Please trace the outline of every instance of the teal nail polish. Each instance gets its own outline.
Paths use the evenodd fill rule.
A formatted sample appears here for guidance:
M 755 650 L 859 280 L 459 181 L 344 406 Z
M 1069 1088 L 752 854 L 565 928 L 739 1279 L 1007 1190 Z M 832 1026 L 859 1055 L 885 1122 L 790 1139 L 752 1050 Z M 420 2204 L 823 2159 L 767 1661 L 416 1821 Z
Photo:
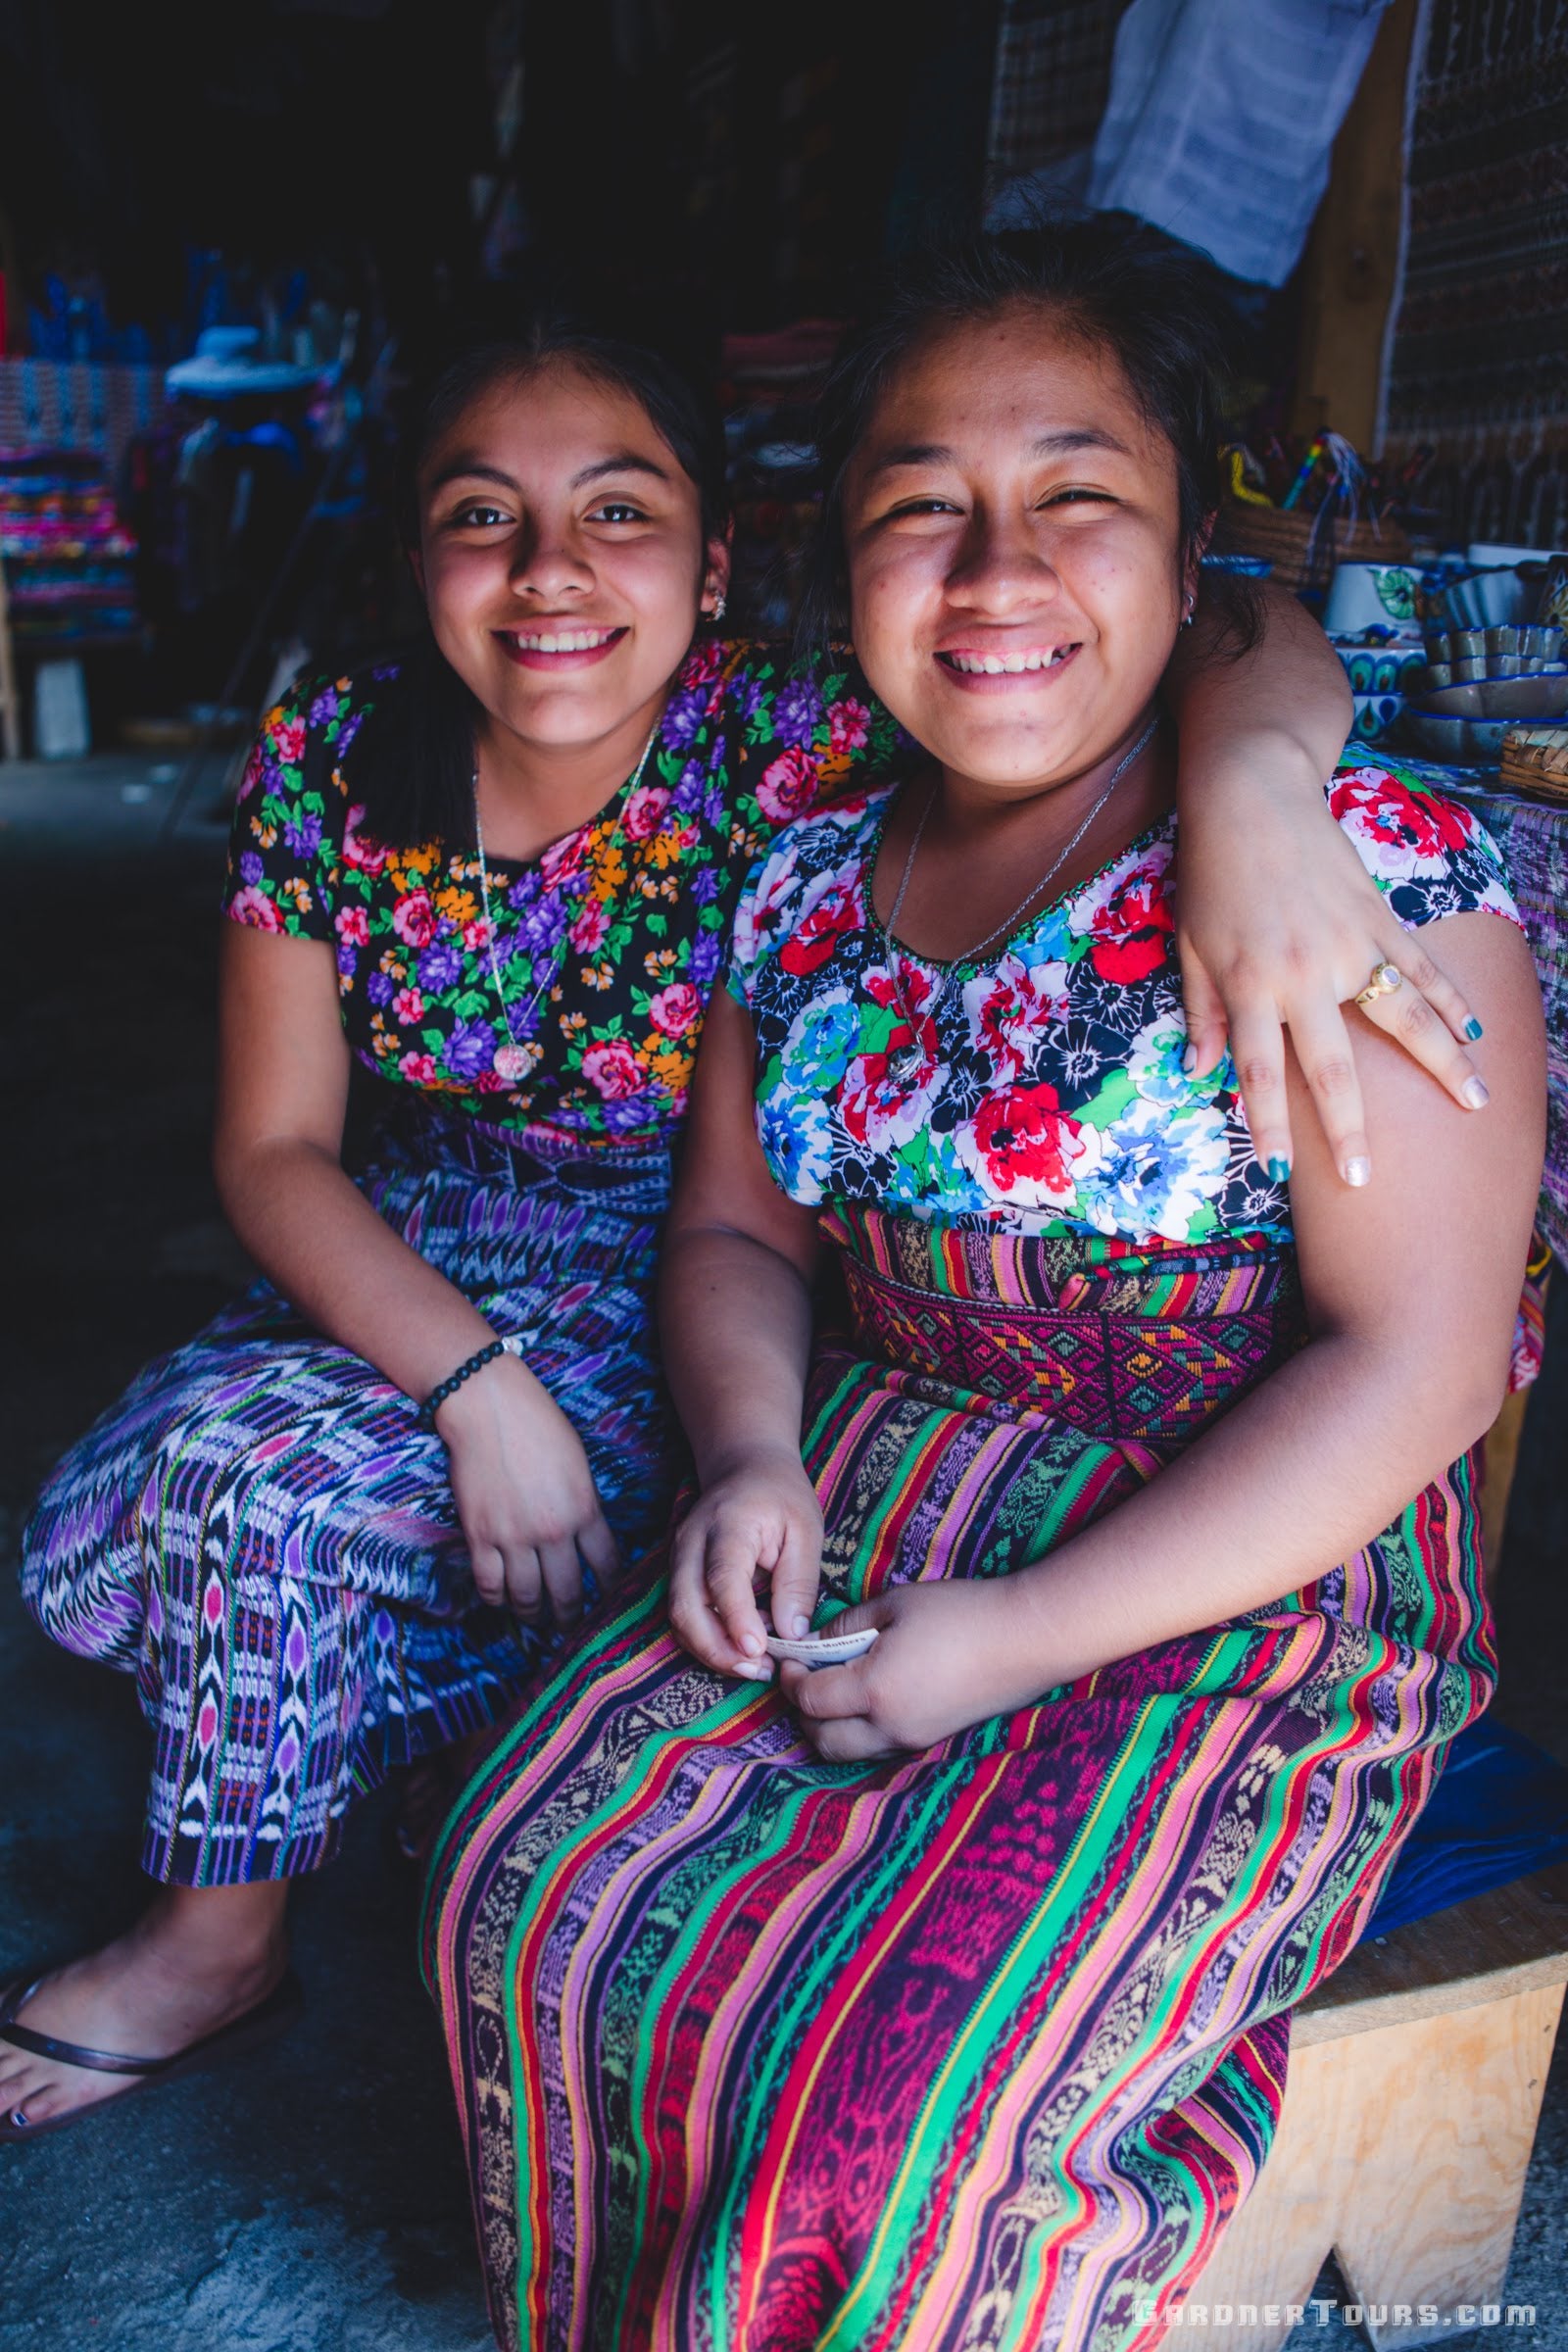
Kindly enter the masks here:
M 1288 1181 L 1291 1173 L 1290 1162 L 1282 1156 L 1272 1156 L 1267 1163 L 1267 1173 L 1271 1183 L 1282 1184 Z
M 1468 1041 L 1473 1042 L 1480 1040 L 1484 1034 L 1483 1024 L 1472 1015 L 1464 1023 L 1463 1034 Z

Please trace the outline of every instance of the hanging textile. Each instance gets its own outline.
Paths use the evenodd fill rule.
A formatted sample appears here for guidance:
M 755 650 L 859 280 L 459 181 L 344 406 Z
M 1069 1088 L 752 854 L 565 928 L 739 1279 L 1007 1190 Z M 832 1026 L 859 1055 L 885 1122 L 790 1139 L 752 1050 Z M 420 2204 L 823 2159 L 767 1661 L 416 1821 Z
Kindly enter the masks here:
M 1333 141 L 1358 83 L 1387 0 L 1133 0 L 1118 32 L 1110 95 L 1095 148 L 1087 198 L 1095 208 L 1126 210 L 1210 254 L 1223 270 L 1246 280 L 1281 285 L 1295 268 L 1327 181 Z
M 1553 547 L 1568 543 L 1568 11 L 1559 5 L 1526 9 L 1515 0 L 1431 0 L 1428 33 L 1413 91 L 1408 155 L 1405 253 L 1387 385 L 1385 453 L 1403 464 L 1423 449 L 1437 453 L 1420 486 L 1444 538 Z

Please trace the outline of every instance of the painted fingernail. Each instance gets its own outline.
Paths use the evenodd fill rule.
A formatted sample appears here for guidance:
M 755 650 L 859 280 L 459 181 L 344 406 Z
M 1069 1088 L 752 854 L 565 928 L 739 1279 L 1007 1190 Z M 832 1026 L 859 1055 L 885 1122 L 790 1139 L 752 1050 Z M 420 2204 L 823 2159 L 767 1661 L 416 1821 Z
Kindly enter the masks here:
M 1282 1184 L 1288 1181 L 1291 1171 L 1290 1160 L 1278 1155 L 1270 1157 L 1267 1163 L 1267 1173 L 1271 1183 Z
M 1363 1156 L 1355 1156 L 1346 1161 L 1343 1172 L 1345 1183 L 1353 1188 L 1363 1188 L 1369 1184 L 1372 1172 L 1370 1159 Z
M 1483 1108 L 1490 1101 L 1490 1092 L 1480 1075 L 1472 1075 L 1464 1083 L 1461 1089 L 1461 1099 L 1468 1107 L 1475 1109 Z
M 1189 1043 L 1182 1054 L 1182 1066 L 1185 1073 L 1191 1075 L 1196 1071 L 1198 1064 L 1197 1047 Z
M 1482 1023 L 1472 1015 L 1466 1019 L 1463 1028 L 1463 1035 L 1470 1042 L 1478 1041 L 1485 1035 Z
M 810 1631 L 810 1620 L 804 1614 L 797 1614 L 792 1621 L 792 1637 L 796 1639 L 804 1639 Z

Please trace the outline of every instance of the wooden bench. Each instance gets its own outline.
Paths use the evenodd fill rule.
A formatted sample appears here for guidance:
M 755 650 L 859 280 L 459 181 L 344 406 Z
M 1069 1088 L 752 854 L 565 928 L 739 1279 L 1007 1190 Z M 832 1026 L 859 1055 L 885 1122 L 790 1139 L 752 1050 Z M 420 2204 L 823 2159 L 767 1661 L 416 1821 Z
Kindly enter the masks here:
M 1560 1866 L 1364 1943 L 1296 2013 L 1286 2098 L 1274 2148 L 1254 2189 L 1183 2304 L 1208 2307 L 1193 2329 L 1206 2352 L 1274 2352 L 1291 2330 L 1288 2307 L 1307 2304 L 1324 2259 L 1332 2252 L 1377 2352 L 1463 2332 L 1450 2316 L 1457 2306 L 1499 2304 L 1568 1974 L 1568 1866 Z M 1421 2306 L 1443 2316 L 1422 2323 Z M 1187 2324 L 1170 2340 L 1191 2340 Z

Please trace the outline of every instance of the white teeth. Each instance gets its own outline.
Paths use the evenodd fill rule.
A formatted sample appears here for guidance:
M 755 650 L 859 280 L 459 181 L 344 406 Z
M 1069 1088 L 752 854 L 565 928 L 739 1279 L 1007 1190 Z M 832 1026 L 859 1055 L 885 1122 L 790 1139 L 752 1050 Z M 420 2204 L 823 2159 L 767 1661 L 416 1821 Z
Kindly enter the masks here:
M 1002 656 L 992 654 L 982 655 L 959 652 L 946 654 L 943 658 L 950 665 L 966 674 L 1019 674 L 1038 670 L 1057 664 L 1074 649 L 1070 646 L 1061 646 L 1047 652 L 1039 651 Z
M 591 650 L 609 642 L 615 632 L 611 629 L 548 632 L 514 632 L 514 639 L 519 650 L 540 651 L 550 653 Z

